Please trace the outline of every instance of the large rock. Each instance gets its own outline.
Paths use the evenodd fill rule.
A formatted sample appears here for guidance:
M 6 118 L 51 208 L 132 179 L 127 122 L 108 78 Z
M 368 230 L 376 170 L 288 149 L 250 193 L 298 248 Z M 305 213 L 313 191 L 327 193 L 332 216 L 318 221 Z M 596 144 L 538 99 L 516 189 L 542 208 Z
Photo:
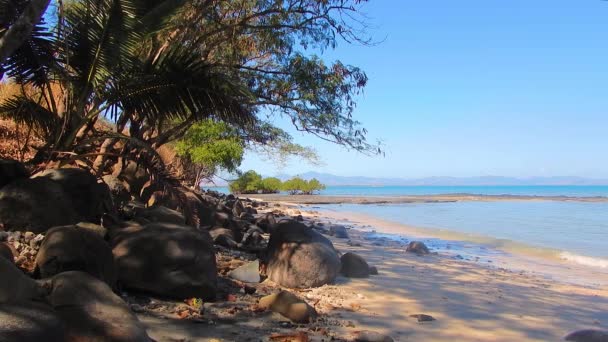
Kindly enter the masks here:
M 242 240 L 241 238 L 241 243 L 246 246 L 253 246 L 251 247 L 260 246 L 264 241 L 263 235 L 262 237 L 263 232 L 260 228 L 254 225 L 252 226 L 251 226 L 243 236 Z
M 316 310 L 304 301 L 295 295 L 287 291 L 282 291 L 278 293 L 266 296 L 260 299 L 258 306 L 263 309 L 269 309 L 280 314 L 294 322 L 299 323 L 308 323 L 318 316 Z
M 352 252 L 348 252 L 341 256 L 341 272 L 344 276 L 354 278 L 365 278 L 369 277 L 370 273 L 370 268 L 367 262 L 360 256 Z
M 35 302 L 29 301 L 22 301 L 22 302 L 6 304 L 0 304 L 0 341 L 5 342 L 37 342 L 41 341 L 50 342 L 65 342 L 66 340 L 64 323 L 58 315 L 50 306 Z
M 565 340 L 569 341 L 580 342 L 608 342 L 608 331 L 602 330 L 588 329 L 583 330 L 579 330 L 571 333 L 566 336 Z
M 128 184 L 116 176 L 112 175 L 106 175 L 102 178 L 108 187 L 112 196 L 114 204 L 119 208 L 120 208 L 126 204 L 131 200 L 130 188 Z
M 430 253 L 430 252 L 428 248 L 423 242 L 417 241 L 413 241 L 408 244 L 408 245 L 405 252 L 414 253 L 418 255 L 426 255 Z
M 260 227 L 264 232 L 270 232 L 272 229 L 277 223 L 275 216 L 271 213 L 267 213 L 257 218 L 255 222 L 256 226 Z
M 9 183 L 17 179 L 24 178 L 28 178 L 29 176 L 27 171 L 23 165 L 19 162 L 14 160 L 0 159 L 0 188 Z
M 118 270 L 118 278 L 120 283 L 127 288 L 180 299 L 194 297 L 206 299 L 214 299 L 217 287 L 217 273 L 214 247 L 208 232 L 199 231 L 192 227 L 169 224 L 147 224 L 143 227 L 128 227 L 112 233 L 113 252 Z
M 0 256 L 0 303 L 12 303 L 31 300 L 40 298 L 43 293 L 41 286 L 35 281 L 27 276 L 21 271 L 10 261 Z
M 345 227 L 341 225 L 332 225 L 330 228 L 330 235 L 337 237 L 335 238 L 340 238 L 345 239 L 349 238 L 348 232 L 347 231 Z
M 179 212 L 168 208 L 163 206 L 153 206 L 153 207 L 138 209 L 136 211 L 136 215 L 135 219 L 143 219 L 149 222 L 172 223 L 170 224 L 184 225 L 186 221 L 183 215 Z
M 72 201 L 75 211 L 86 221 L 99 223 L 104 213 L 113 211 L 113 203 L 109 188 L 105 183 L 99 182 L 95 176 L 86 170 L 75 168 L 62 168 L 60 169 L 49 169 L 35 175 L 34 177 L 38 177 L 47 178 L 55 181 L 61 185 Z
M 215 240 L 218 236 L 223 235 L 224 235 L 234 240 L 234 233 L 232 229 L 220 227 L 215 227 L 209 231 L 211 237 Z
M 340 270 L 340 259 L 331 242 L 320 234 L 301 223 L 294 221 L 285 221 L 277 224 L 271 237 L 266 251 L 267 263 L 267 275 L 273 281 L 283 286 L 294 288 L 305 288 L 316 287 L 333 282 Z
M 107 283 L 109 286 L 114 287 L 116 280 L 116 269 L 111 248 L 96 231 L 78 226 L 64 226 L 50 229 L 43 240 L 36 258 L 36 267 L 40 276 L 43 278 L 51 277 L 57 274 L 67 271 L 83 271 Z
M 73 224 L 79 222 L 81 218 L 74 209 L 73 202 L 60 184 L 48 178 L 35 178 L 31 179 L 18 179 L 0 189 L 0 221 L 6 230 L 31 231 L 37 233 L 44 232 L 50 227 Z
M 232 212 L 235 217 L 240 217 L 241 214 L 246 212 L 246 210 L 243 204 L 240 200 L 236 200 L 234 203 L 233 207 Z
M 231 221 L 226 227 L 219 226 L 213 227 L 210 231 L 211 236 L 215 238 L 216 236 L 221 234 L 226 235 L 232 239 L 236 241 L 241 241 L 243 234 L 241 230 L 241 224 L 235 221 Z
M 210 227 L 216 225 L 215 216 L 215 208 L 217 205 L 218 200 L 211 196 L 201 194 L 195 191 L 187 190 L 183 190 L 178 206 L 181 212 L 189 214 L 187 215 L 192 221 L 187 223 L 190 225 L 200 227 Z
M 120 162 L 114 165 L 114 167 L 112 175 L 117 177 L 122 180 L 129 185 L 129 189 L 132 195 L 138 199 L 139 199 L 140 193 L 145 183 L 149 181 L 150 178 L 145 169 L 145 168 L 132 161 L 126 161 L 126 163 Z
M 15 254 L 13 250 L 9 244 L 2 242 L 0 242 L 0 258 L 4 258 L 12 262 L 14 261 Z
M 259 283 L 261 279 L 260 278 L 259 269 L 260 263 L 259 265 L 259 260 L 256 260 L 245 264 L 235 269 L 228 273 L 228 276 L 234 279 L 244 282 L 255 283 Z
M 145 342 L 152 341 L 148 336 L 144 328 L 121 298 L 114 294 L 107 284 L 83 272 L 72 271 L 58 274 L 49 281 L 47 286 L 51 289 L 48 301 L 66 324 L 67 341 L 82 342 Z

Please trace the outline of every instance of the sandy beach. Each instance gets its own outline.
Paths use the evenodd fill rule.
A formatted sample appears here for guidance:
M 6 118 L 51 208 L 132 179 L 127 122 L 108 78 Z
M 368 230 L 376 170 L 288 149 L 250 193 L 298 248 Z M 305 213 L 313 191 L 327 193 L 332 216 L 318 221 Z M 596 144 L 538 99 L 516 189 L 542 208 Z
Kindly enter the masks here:
M 314 307 L 321 316 L 317 321 L 306 325 L 294 325 L 278 314 L 255 310 L 257 301 L 263 295 L 275 292 L 281 288 L 269 280 L 256 285 L 258 291 L 253 295 L 237 294 L 233 302 L 206 303 L 204 319 L 198 324 L 165 315 L 139 314 L 139 318 L 146 326 L 150 335 L 159 341 L 301 341 L 293 334 L 306 334 L 307 341 L 352 341 L 359 331 L 367 330 L 389 335 L 396 341 L 560 341 L 570 332 L 581 329 L 606 329 L 608 325 L 608 291 L 605 286 L 582 285 L 560 280 L 558 272 L 550 278 L 534 269 L 517 271 L 493 264 L 458 259 L 441 252 L 422 257 L 405 252 L 405 242 L 371 239 L 363 232 L 371 226 L 377 231 L 386 233 L 407 232 L 408 227 L 357 215 L 319 213 L 311 208 L 282 203 L 280 207 L 273 207 L 290 215 L 302 215 L 306 223 L 324 227 L 336 222 L 345 223 L 345 216 L 349 216 L 348 227 L 349 239 L 330 238 L 339 253 L 353 252 L 359 254 L 371 265 L 377 267 L 379 274 L 363 279 L 338 277 L 336 283 L 317 288 L 301 290 L 289 289 Z M 412 315 L 429 314 L 436 320 L 429 322 L 419 322 Z M 553 266 L 564 274 L 568 274 L 568 267 Z M 595 279 L 608 285 L 608 277 Z
M 608 291 L 603 288 L 570 284 L 529 272 L 516 272 L 504 268 L 457 260 L 441 254 L 421 257 L 404 253 L 405 245 L 394 242 L 379 246 L 363 238 L 362 234 L 355 229 L 350 229 L 351 244 L 333 238 L 334 245 L 342 252 L 352 251 L 363 256 L 369 263 L 378 267 L 380 274 L 369 279 L 357 281 L 342 279 L 343 290 L 361 294 L 366 298 L 360 302 L 367 312 L 348 313 L 349 317 L 359 322 L 358 327 L 386 332 L 401 341 L 559 341 L 570 331 L 585 328 L 605 328 L 608 323 Z M 358 216 L 357 224 L 372 225 L 379 231 L 390 232 L 403 228 L 365 220 Z M 421 324 L 411 319 L 408 315 L 420 313 L 432 315 L 438 321 Z M 352 241 L 357 241 L 362 246 L 353 246 Z M 330 217 L 333 221 L 339 217 Z

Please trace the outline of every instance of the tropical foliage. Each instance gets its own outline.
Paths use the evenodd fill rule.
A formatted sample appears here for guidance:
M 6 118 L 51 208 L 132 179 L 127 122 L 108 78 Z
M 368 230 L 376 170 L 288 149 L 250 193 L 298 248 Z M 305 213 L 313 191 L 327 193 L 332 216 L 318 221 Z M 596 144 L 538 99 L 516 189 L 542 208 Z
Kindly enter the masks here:
M 275 177 L 267 177 L 269 178 L 264 178 L 260 183 L 259 190 L 263 193 L 277 193 L 281 190 L 282 184 L 281 180 Z
M 199 185 L 203 179 L 208 178 L 214 175 L 220 170 L 224 170 L 228 172 L 236 172 L 241 163 L 244 153 L 244 142 L 235 130 L 225 123 L 221 122 L 216 122 L 208 119 L 192 125 L 181 139 L 176 142 L 175 147 L 176 153 L 182 160 L 183 168 L 192 173 L 188 178 L 194 180 L 193 185 Z
M 251 170 L 244 173 L 229 184 L 229 188 L 232 193 L 237 194 L 277 193 L 281 191 L 285 191 L 292 195 L 301 194 L 311 195 L 326 188 L 324 184 L 320 183 L 317 179 L 313 178 L 308 181 L 299 177 L 294 177 L 284 182 L 275 177 L 262 178 L 262 176 L 254 171 Z
M 230 191 L 235 194 L 254 194 L 259 192 L 262 180 L 262 176 L 252 170 L 243 173 L 240 177 L 230 183 L 229 186 Z
M 280 153 L 314 157 L 314 152 L 293 143 L 290 135 L 270 123 L 275 116 L 287 117 L 296 128 L 362 152 L 379 152 L 377 146 L 366 141 L 366 132 L 352 116 L 356 97 L 366 85 L 367 77 L 361 70 L 338 61 L 330 63 L 306 51 L 321 51 L 334 47 L 340 41 L 368 43 L 358 9 L 362 0 L 234 0 L 72 0 L 58 3 L 51 27 L 43 21 L 31 20 L 31 33 L 1 65 L 1 71 L 19 87 L 18 93 L 0 100 L 0 116 L 28 126 L 30 131 L 45 142 L 32 161 L 37 164 L 77 163 L 102 175 L 132 159 L 144 166 L 154 183 L 172 180 L 171 174 L 156 151 L 165 144 L 175 142 L 181 156 L 198 165 L 205 164 L 206 170 L 235 169 L 239 163 L 240 148 L 260 146 L 273 148 Z M 31 8 L 32 1 L 0 1 L 0 38 L 18 42 L 6 34 Z M 219 124 L 220 132 L 204 125 Z
M 310 195 L 317 191 L 323 190 L 327 187 L 314 178 L 307 181 L 299 177 L 295 177 L 291 179 L 284 182 L 282 186 L 282 189 L 292 195 L 299 194 L 303 194 Z

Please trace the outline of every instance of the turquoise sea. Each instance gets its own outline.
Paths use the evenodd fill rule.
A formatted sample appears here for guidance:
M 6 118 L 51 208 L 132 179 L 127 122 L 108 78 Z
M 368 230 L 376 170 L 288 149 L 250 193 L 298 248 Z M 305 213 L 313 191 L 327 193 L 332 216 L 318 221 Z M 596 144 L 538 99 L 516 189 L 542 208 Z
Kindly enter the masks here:
M 348 204 L 315 206 L 316 209 L 343 212 L 353 212 L 384 220 L 421 228 L 428 229 L 429 236 L 448 236 L 452 239 L 471 242 L 503 250 L 524 250 L 553 255 L 560 258 L 581 264 L 608 269 L 608 202 L 552 201 L 469 201 L 445 203 L 425 203 L 366 205 Z M 452 194 L 518 195 L 537 196 L 608 197 L 608 186 L 395 186 L 375 187 L 353 186 L 327 187 L 321 194 L 325 195 L 358 196 L 387 196 L 410 195 Z
M 589 185 L 573 186 L 551 185 L 547 186 L 544 185 L 540 186 L 328 186 L 326 190 L 319 192 L 320 195 L 353 196 L 388 196 L 411 195 L 462 194 L 501 195 L 553 196 L 588 197 L 608 197 L 608 185 Z M 225 193 L 229 192 L 228 187 L 211 187 L 211 189 Z

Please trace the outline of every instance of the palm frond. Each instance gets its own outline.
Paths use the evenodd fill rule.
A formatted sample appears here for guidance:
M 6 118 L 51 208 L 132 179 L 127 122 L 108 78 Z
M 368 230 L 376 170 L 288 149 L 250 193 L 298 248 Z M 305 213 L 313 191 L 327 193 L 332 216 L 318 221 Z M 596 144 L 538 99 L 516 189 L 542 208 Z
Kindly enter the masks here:
M 128 68 L 134 56 L 141 38 L 139 32 L 134 29 L 137 23 L 135 1 L 123 0 L 85 0 L 73 4 L 67 7 L 65 13 L 65 27 L 60 40 L 66 43 L 61 44 L 63 62 L 74 72 L 76 86 L 88 91 L 91 87 L 104 86 L 108 78 L 121 69 Z
M 162 29 L 177 15 L 187 2 L 186 0 L 140 0 L 137 4 L 139 16 L 139 21 L 138 28 L 143 31 L 153 33 Z
M 18 123 L 24 124 L 37 130 L 47 141 L 59 129 L 61 124 L 56 115 L 29 97 L 22 95 L 17 95 L 4 101 L 0 106 L 0 117 L 11 119 Z
M 191 115 L 201 119 L 213 117 L 234 124 L 244 124 L 255 120 L 253 111 L 247 104 L 251 102 L 249 90 L 225 74 L 214 72 L 198 55 L 183 47 L 173 47 L 154 62 L 147 65 L 143 65 L 138 73 L 128 75 L 128 77 L 119 78 L 111 90 L 114 101 L 119 104 L 124 111 L 145 115 L 150 122 L 157 122 L 162 119 L 184 119 Z
M 32 84 L 39 87 L 48 82 L 48 78 L 49 72 L 55 64 L 54 49 L 54 41 L 52 33 L 48 31 L 45 23 L 42 19 L 33 29 L 28 40 L 21 45 L 0 67 L 0 72 L 16 80 L 16 82 L 23 84 Z M 0 26 L 3 29 L 10 27 L 19 17 L 28 4 L 28 1 L 18 0 L 0 0 Z

